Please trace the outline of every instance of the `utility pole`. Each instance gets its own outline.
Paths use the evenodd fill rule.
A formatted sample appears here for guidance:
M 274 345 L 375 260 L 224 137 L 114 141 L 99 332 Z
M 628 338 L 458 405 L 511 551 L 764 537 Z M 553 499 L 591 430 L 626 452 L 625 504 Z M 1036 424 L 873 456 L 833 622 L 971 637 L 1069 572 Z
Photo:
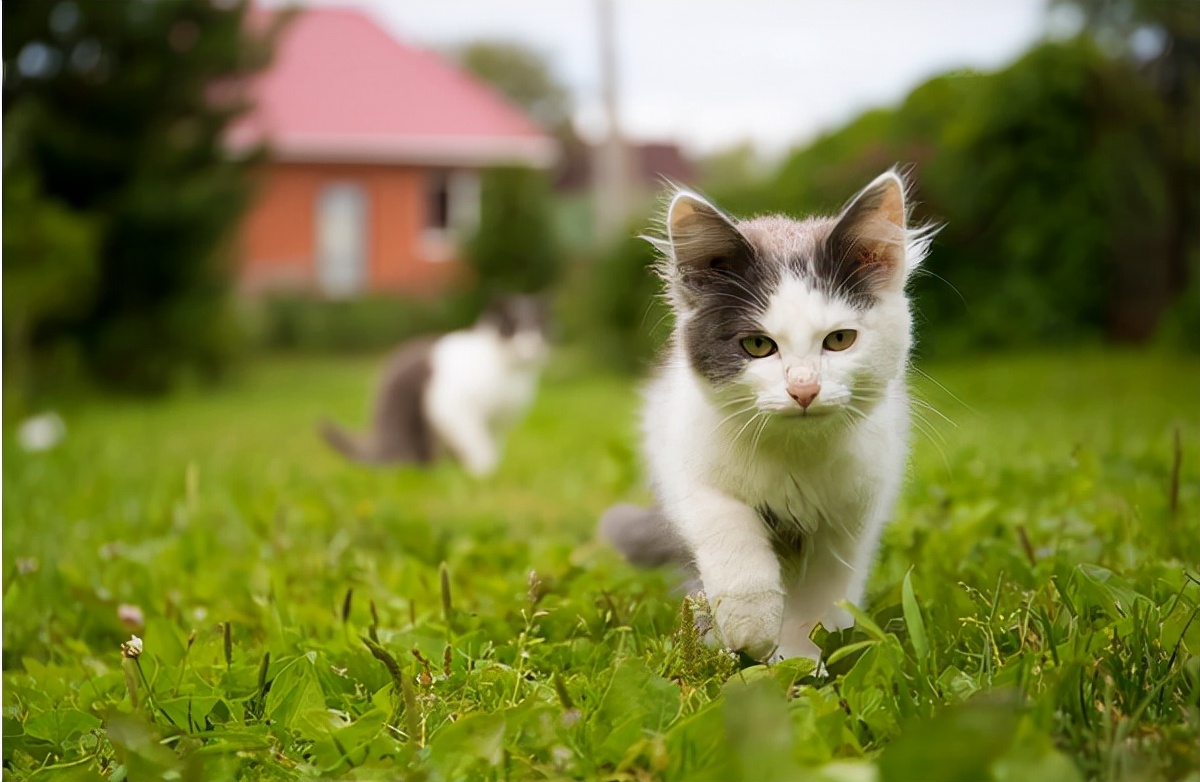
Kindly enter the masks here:
M 602 97 L 607 123 L 607 136 L 595 150 L 593 158 L 593 198 L 594 232 L 597 239 L 606 240 L 621 230 L 628 216 L 628 163 L 624 141 L 621 134 L 618 105 L 617 67 L 615 45 L 615 0 L 596 0 L 598 40 L 600 55 Z

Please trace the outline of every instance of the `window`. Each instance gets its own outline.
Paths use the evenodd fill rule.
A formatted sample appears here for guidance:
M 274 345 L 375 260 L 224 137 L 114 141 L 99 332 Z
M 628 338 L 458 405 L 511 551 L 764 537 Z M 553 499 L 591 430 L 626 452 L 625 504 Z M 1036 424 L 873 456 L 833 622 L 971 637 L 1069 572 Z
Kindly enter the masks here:
M 436 230 L 447 230 L 450 226 L 450 176 L 444 172 L 434 171 L 429 174 L 427 192 L 427 215 L 426 228 Z
M 470 236 L 478 227 L 480 211 L 480 181 L 476 171 L 457 171 L 450 176 L 448 186 L 449 209 L 452 228 L 463 238 Z
M 360 184 L 348 182 L 327 184 L 318 194 L 316 221 L 317 275 L 319 287 L 326 295 L 337 297 L 351 296 L 364 290 L 367 279 L 367 195 Z
M 430 261 L 444 261 L 454 257 L 455 243 L 469 237 L 478 226 L 480 205 L 480 187 L 478 175 L 473 171 L 454 171 L 434 169 L 428 172 L 426 195 L 427 202 L 425 227 L 423 233 L 424 257 Z

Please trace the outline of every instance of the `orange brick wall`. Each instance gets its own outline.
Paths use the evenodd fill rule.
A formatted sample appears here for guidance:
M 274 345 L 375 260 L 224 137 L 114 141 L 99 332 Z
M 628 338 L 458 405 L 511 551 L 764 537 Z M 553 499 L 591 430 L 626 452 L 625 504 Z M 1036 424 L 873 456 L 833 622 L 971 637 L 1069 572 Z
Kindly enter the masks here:
M 259 174 L 254 202 L 242 226 L 239 288 L 248 294 L 278 289 L 316 291 L 315 210 L 319 193 L 325 185 L 337 182 L 359 183 L 367 197 L 367 290 L 379 292 L 434 293 L 448 288 L 462 272 L 458 261 L 434 261 L 423 256 L 422 229 L 426 221 L 426 170 L 416 167 L 348 164 L 271 163 Z

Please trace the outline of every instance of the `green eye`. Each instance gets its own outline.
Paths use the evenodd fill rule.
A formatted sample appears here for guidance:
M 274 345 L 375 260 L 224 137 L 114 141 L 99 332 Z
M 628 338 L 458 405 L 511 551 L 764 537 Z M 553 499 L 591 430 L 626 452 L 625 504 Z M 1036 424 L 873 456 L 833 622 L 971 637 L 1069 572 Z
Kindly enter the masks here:
M 741 342 L 743 349 L 751 356 L 755 358 L 760 358 L 768 356 L 776 352 L 777 348 L 775 343 L 770 339 L 761 335 L 753 335 L 743 339 Z
M 833 332 L 826 336 L 823 342 L 823 348 L 826 350 L 836 352 L 845 350 L 855 343 L 857 335 L 857 331 L 848 329 L 844 329 Z

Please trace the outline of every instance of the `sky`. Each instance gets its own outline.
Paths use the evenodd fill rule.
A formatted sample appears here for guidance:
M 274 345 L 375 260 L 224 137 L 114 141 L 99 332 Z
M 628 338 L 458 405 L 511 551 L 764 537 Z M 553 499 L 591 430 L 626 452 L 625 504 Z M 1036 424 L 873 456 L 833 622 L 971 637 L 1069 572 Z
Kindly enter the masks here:
M 674 140 L 693 153 L 708 153 L 749 140 L 769 156 L 847 122 L 865 110 L 898 103 L 913 88 L 934 75 L 958 68 L 994 69 L 1009 63 L 1045 34 L 1049 19 L 1045 0 L 614 0 L 619 122 L 625 135 L 636 140 Z M 607 128 L 602 102 L 597 0 L 301 0 L 302 5 L 354 6 L 367 11 L 402 42 L 441 50 L 479 39 L 517 41 L 540 53 L 574 97 L 576 128 L 595 139 Z M 264 6 L 279 6 L 286 0 L 258 0 Z

